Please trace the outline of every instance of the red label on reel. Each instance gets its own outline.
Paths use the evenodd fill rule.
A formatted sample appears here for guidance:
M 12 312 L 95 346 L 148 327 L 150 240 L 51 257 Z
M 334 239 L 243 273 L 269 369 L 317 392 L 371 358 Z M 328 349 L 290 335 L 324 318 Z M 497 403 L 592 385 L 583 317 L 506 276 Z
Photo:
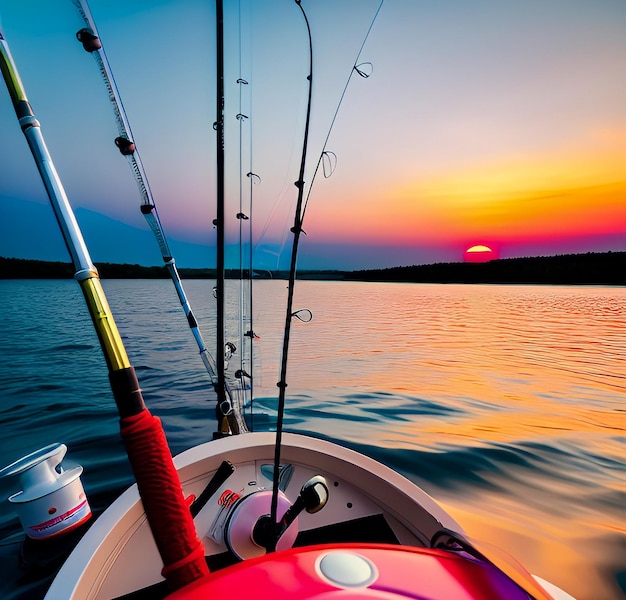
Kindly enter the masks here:
M 222 494 L 218 500 L 218 505 L 228 507 L 232 506 L 242 495 L 231 490 L 225 490 Z

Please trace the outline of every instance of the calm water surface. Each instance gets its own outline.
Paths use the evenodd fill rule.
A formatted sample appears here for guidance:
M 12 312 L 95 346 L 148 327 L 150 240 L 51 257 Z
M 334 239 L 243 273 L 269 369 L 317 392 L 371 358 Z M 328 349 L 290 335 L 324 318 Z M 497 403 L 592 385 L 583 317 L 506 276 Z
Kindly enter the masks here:
M 595 287 L 419 285 L 330 282 L 299 282 L 294 307 L 312 310 L 312 322 L 294 321 L 288 377 L 287 429 L 326 437 L 366 453 L 402 472 L 432 494 L 460 521 L 470 535 L 506 548 L 532 571 L 556 583 L 581 600 L 608 600 L 626 597 L 626 413 L 625 409 L 626 289 Z M 131 482 L 104 363 L 78 287 L 73 281 L 0 281 L 0 463 L 0 467 L 46 444 L 61 440 L 69 446 L 68 460 L 84 465 L 83 482 L 94 509 L 101 510 Z M 174 454 L 210 438 L 213 431 L 214 397 L 170 282 L 164 281 L 110 281 L 103 284 L 151 410 L 162 418 Z M 255 353 L 259 370 L 255 375 L 254 429 L 274 428 L 285 282 L 267 280 L 256 284 L 254 307 Z M 0 598 L 35 598 L 41 595 L 31 577 L 16 566 L 23 534 L 8 502 L 0 501 Z M 185 287 L 209 343 L 214 312 L 210 282 L 190 281 Z M 0 499 L 17 491 L 13 481 L 0 480 Z

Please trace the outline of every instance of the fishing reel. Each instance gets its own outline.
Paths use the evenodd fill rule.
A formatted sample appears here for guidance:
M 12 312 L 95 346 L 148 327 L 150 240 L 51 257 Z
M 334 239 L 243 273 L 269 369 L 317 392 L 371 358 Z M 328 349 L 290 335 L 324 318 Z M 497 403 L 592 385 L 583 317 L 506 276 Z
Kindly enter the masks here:
M 303 485 L 297 498 L 292 504 L 282 490 L 278 492 L 276 511 L 279 523 L 273 523 L 271 517 L 272 491 L 261 488 L 242 496 L 229 490 L 223 493 L 218 502 L 223 508 L 213 524 L 210 534 L 214 540 L 225 543 L 229 550 L 240 560 L 245 560 L 263 555 L 274 550 L 286 550 L 292 547 L 298 534 L 298 516 L 304 511 L 310 514 L 318 512 L 326 505 L 329 493 L 327 484 L 324 478 L 318 475 L 310 479 Z

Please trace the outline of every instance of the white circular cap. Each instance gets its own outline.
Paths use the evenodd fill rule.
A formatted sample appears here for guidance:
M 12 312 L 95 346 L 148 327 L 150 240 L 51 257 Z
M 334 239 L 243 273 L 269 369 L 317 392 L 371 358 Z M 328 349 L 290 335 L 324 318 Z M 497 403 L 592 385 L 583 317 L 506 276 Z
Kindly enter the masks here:
M 319 574 L 331 583 L 339 587 L 347 588 L 358 587 L 364 587 L 374 582 L 378 578 L 378 573 L 374 564 L 369 560 L 362 556 L 351 552 L 343 551 L 332 551 L 322 556 L 319 560 L 317 566 Z

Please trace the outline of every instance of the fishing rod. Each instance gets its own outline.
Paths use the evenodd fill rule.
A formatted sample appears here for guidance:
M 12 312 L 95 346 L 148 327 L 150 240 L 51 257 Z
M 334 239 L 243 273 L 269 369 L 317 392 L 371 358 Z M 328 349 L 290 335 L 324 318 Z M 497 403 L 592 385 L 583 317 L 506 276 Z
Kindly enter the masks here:
M 302 231 L 302 212 L 305 182 L 304 177 L 307 155 L 312 100 L 313 72 L 313 53 L 312 36 L 309 22 L 305 11 L 300 0 L 294 0 L 304 19 L 307 31 L 309 51 L 308 94 L 305 125 L 304 129 L 302 151 L 298 179 L 295 183 L 298 193 L 294 215 L 294 223 L 291 229 L 293 237 L 288 284 L 287 302 L 281 361 L 280 379 L 278 383 L 279 393 L 277 413 L 276 436 L 273 472 L 274 472 L 272 497 L 270 517 L 274 533 L 271 537 L 268 552 L 276 551 L 277 535 L 279 528 L 277 513 L 280 460 L 286 391 L 287 385 L 287 368 L 291 326 L 292 320 L 295 315 L 293 311 L 293 302 L 299 241 Z
M 238 335 L 240 348 L 239 359 L 239 367 L 234 374 L 239 384 L 238 388 L 244 400 L 239 404 L 244 406 L 248 390 L 251 400 L 253 383 L 252 374 L 252 343 L 255 338 L 252 325 L 252 265 L 249 251 L 247 258 L 247 269 L 244 264 L 244 255 L 245 237 L 250 248 L 252 244 L 252 172 L 248 172 L 248 177 L 251 181 L 248 207 L 244 210 L 243 191 L 243 124 L 249 117 L 242 113 L 242 87 L 249 85 L 247 81 L 240 77 L 236 80 L 239 87 L 239 112 L 236 117 L 239 122 L 239 212 L 235 215 L 238 221 L 239 279 L 239 312 L 240 318 Z M 246 356 L 249 356 L 250 367 L 246 363 Z
M 325 155 L 327 143 L 348 86 L 354 72 L 364 77 L 369 76 L 357 63 L 376 19 L 382 7 L 384 0 L 381 1 L 360 48 L 342 93 L 328 132 L 305 199 L 304 194 L 305 183 L 304 176 L 306 164 L 312 100 L 313 78 L 313 51 L 312 36 L 309 22 L 301 0 L 294 0 L 300 10 L 305 22 L 307 30 L 309 50 L 308 97 L 299 175 L 295 184 L 298 189 L 298 194 L 294 217 L 294 224 L 290 231 L 294 234 L 290 262 L 287 303 L 281 362 L 280 380 L 277 385 L 279 389 L 274 462 L 274 475 L 270 520 L 274 535 L 270 536 L 271 540 L 267 551 L 275 551 L 280 524 L 277 519 L 278 489 L 278 477 L 279 469 L 287 383 L 287 367 L 292 319 L 295 317 L 305 322 L 311 320 L 313 314 L 307 309 L 293 311 L 293 300 L 297 267 L 297 259 L 300 236 L 303 231 L 302 226 L 308 201 L 314 181 Z
M 228 432 L 239 433 L 242 428 L 242 421 L 233 416 L 232 395 L 223 377 L 220 383 L 220 361 L 216 362 L 206 346 L 197 321 L 183 287 L 181 279 L 158 214 L 157 209 L 141 159 L 120 94 L 87 0 L 72 0 L 86 26 L 77 32 L 76 37 L 86 51 L 94 57 L 107 90 L 114 113 L 118 129 L 118 136 L 114 141 L 121 154 L 127 158 L 140 192 L 140 208 L 158 244 L 161 255 L 175 288 L 178 298 L 186 316 L 188 324 L 198 347 L 200 356 L 218 395 L 218 428 L 221 435 Z M 217 354 L 219 358 L 223 353 L 224 344 L 217 344 Z
M 243 89 L 250 84 L 242 75 L 241 1 L 238 6 L 238 30 L 239 34 L 238 43 L 238 68 L 239 76 L 236 81 L 238 88 L 238 112 L 236 116 L 238 123 L 239 140 L 238 167 L 238 195 L 239 205 L 236 217 L 238 224 L 238 246 L 239 288 L 238 292 L 239 314 L 237 333 L 239 344 L 239 367 L 234 374 L 237 383 L 235 390 L 240 393 L 239 406 L 243 408 L 246 404 L 246 398 L 248 390 L 252 395 L 252 388 L 251 367 L 246 367 L 246 353 L 251 354 L 251 348 L 247 348 L 245 342 L 245 334 L 252 331 L 251 323 L 247 326 L 245 320 L 251 321 L 251 315 L 246 319 L 246 289 L 245 282 L 250 280 L 251 276 L 244 272 L 244 230 L 251 231 L 251 206 L 244 210 L 243 179 L 243 145 L 244 123 L 249 120 L 249 116 L 243 112 Z M 251 285 L 249 285 L 247 295 L 251 305 Z
M 216 218 L 213 222 L 217 232 L 216 268 L 217 329 L 216 342 L 218 355 L 226 350 L 225 335 L 225 148 L 224 115 L 225 96 L 224 83 L 224 25 L 223 0 L 216 0 L 216 120 L 213 126 L 216 133 Z M 225 361 L 219 360 L 217 366 L 217 381 L 216 390 L 218 398 L 218 419 L 226 416 L 220 414 L 226 402 Z
M 261 182 L 261 178 L 252 171 L 252 128 L 248 126 L 248 168 L 245 177 L 248 181 L 247 206 L 244 202 L 244 124 L 251 124 L 252 112 L 252 100 L 249 92 L 250 84 L 243 76 L 242 3 L 239 1 L 238 22 L 238 59 L 239 77 L 237 78 L 239 111 L 237 115 L 239 134 L 239 211 L 236 215 L 239 232 L 239 313 L 240 317 L 239 328 L 240 359 L 239 368 L 235 373 L 242 396 L 241 406 L 249 405 L 250 409 L 249 418 L 250 428 L 253 429 L 253 419 L 254 375 L 253 371 L 255 342 L 258 338 L 254 331 L 253 318 L 253 288 L 252 284 L 253 274 L 253 205 L 254 185 Z M 244 91 L 248 92 L 247 96 L 249 103 L 245 114 L 243 102 Z M 244 252 L 247 243 L 249 252 Z
M 109 306 L 96 268 L 93 264 L 71 206 L 47 148 L 38 122 L 26 95 L 25 90 L 3 33 L 0 28 L 0 70 L 7 88 L 20 126 L 25 136 L 38 169 L 75 270 L 75 278 L 80 286 L 108 368 L 110 382 L 120 418 L 120 430 L 137 483 L 147 518 L 164 565 L 163 574 L 174 590 L 208 574 L 203 545 L 197 535 L 167 443 L 161 422 L 146 409 L 135 371 L 129 359 Z M 167 507 L 168 515 L 164 518 L 163 507 Z
M 253 289 L 252 281 L 254 277 L 254 268 L 253 257 L 254 253 L 252 223 L 253 197 L 253 189 L 254 185 L 261 182 L 261 178 L 255 173 L 250 171 L 245 175 L 249 180 L 249 202 L 250 216 L 248 232 L 248 256 L 249 290 L 248 294 L 249 310 L 249 329 L 244 333 L 244 337 L 247 339 L 250 371 L 248 375 L 249 385 L 249 419 L 250 429 L 254 432 L 254 413 L 253 408 L 255 376 L 254 370 L 255 356 L 255 346 L 254 342 L 259 339 L 254 330 L 254 312 Z M 252 149 L 252 140 L 250 140 L 250 146 Z

